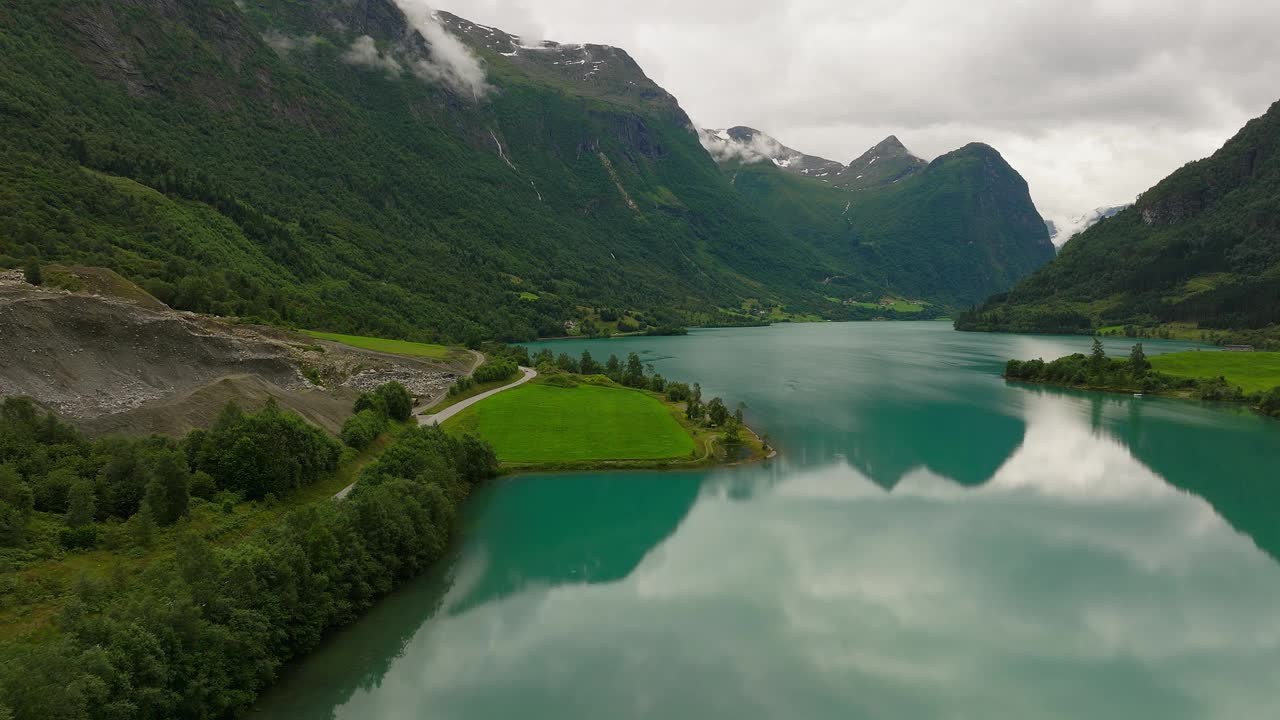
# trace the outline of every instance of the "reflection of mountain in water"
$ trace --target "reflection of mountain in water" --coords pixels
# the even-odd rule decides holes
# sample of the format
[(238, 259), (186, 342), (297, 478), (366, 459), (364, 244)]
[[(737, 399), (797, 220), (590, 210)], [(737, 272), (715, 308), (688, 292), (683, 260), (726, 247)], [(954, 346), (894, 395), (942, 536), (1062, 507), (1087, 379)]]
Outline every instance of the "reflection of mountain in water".
[(692, 474), (615, 473), (567, 475), (548, 483), (546, 478), (518, 478), (501, 484), (476, 504), (485, 524), (476, 534), (484, 543), (472, 549), (478, 557), (463, 558), (463, 564), (481, 564), (477, 578), (471, 578), (460, 598), (449, 603), (450, 613), (461, 613), (475, 606), (519, 591), (528, 586), (613, 582), (629, 575), (649, 551), (670, 536), (688, 513), (698, 494), (703, 476)]
[[(468, 513), (484, 526), (465, 529), (463, 533), (482, 540), (482, 545), (471, 544), (448, 572), (433, 573), (382, 601), (357, 624), (336, 634), (269, 697), (269, 705), (259, 708), (265, 716), (287, 708), (299, 717), (329, 717), (358, 689), (374, 689), (432, 617), (452, 616), (532, 587), (619, 581), (631, 574), (651, 550), (671, 536), (693, 506), (701, 485), (702, 475), (616, 473), (600, 475), (567, 475), (551, 481), (544, 477), (517, 478), (491, 485), (474, 498)], [(307, 688), (305, 693), (292, 694), (292, 688)]]
[[(1132, 453), (1172, 485), (1203, 498), (1236, 530), (1251, 537), (1257, 546), (1273, 558), (1280, 562), (1280, 422), (1246, 416), (1222, 418), (1231, 422), (1205, 422), (1188, 429), (1187, 420), (1170, 414), (1134, 413), (1103, 418), (1109, 429), (1127, 443)], [(1240, 432), (1235, 423), (1257, 422), (1275, 425), (1271, 433)], [(1273, 458), (1273, 462), (1260, 462), (1258, 458)]]
[(908, 471), (922, 467), (967, 486), (978, 485), (988, 480), (1022, 442), (1025, 425), (1021, 419), (1002, 414), (985, 405), (950, 402), (932, 402), (924, 414), (918, 404), (897, 403), (887, 399), (872, 404), (864, 413), (868, 421), (843, 441), (850, 463), (886, 489), (892, 489)]
[[(1222, 409), (1199, 408), (1186, 401), (1134, 401), (1127, 398), (1041, 387), (1028, 387), (1026, 391), (1058, 403), (1068, 399), (1089, 403), (1089, 426), (1125, 445), (1130, 453), (1171, 486), (1204, 499), (1233, 529), (1250, 537), (1258, 548), (1280, 562), (1280, 471), (1275, 463), (1258, 462), (1258, 458), (1280, 458), (1280, 424), (1245, 413), (1234, 415)], [(1257, 432), (1257, 424), (1268, 425), (1273, 432)]]

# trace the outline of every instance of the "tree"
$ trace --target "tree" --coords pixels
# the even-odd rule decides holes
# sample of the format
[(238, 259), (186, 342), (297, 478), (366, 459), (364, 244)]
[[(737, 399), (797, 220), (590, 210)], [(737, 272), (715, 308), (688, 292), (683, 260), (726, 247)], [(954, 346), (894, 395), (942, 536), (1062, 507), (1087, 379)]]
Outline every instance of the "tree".
[(721, 398), (717, 397), (709, 401), (706, 406), (707, 416), (710, 423), (715, 426), (720, 426), (724, 425), (729, 417), (729, 413), (727, 407)]
[(641, 387), (644, 383), (644, 367), (637, 353), (631, 352), (628, 356), (623, 381), (628, 387)]
[(621, 363), (616, 355), (611, 355), (605, 365), (605, 375), (616, 382), (621, 382), (623, 376)]
[(382, 406), (385, 410), (386, 415), (393, 420), (401, 422), (407, 421), (412, 415), (413, 405), (413, 397), (402, 383), (392, 381), (382, 385), (376, 389), (375, 393), (382, 401)]
[(146, 491), (143, 503), (150, 508), (156, 523), (162, 526), (170, 525), (188, 513), (190, 473), (184, 456), (175, 450), (167, 449), (156, 449), (151, 451), (144, 457), (147, 479)]
[(1090, 363), (1095, 369), (1099, 369), (1106, 364), (1107, 356), (1103, 345), (1098, 337), (1094, 337), (1093, 340)]
[(10, 465), (0, 465), (0, 546), (9, 547), (20, 547), (25, 543), (27, 523), (34, 511), (34, 503), (33, 494), (30, 487), (22, 481), (18, 471)]
[(602, 368), (594, 359), (588, 350), (584, 350), (579, 361), (579, 373), (583, 375), (594, 375), (601, 374)]
[(153, 542), (156, 523), (153, 512), (145, 499), (144, 499), (137, 513), (131, 518), (129, 530), (135, 545), (142, 548), (150, 548)]
[(24, 271), (25, 281), (34, 286), (41, 286), (43, 283), (43, 275), (42, 268), (38, 260), (33, 258), (26, 265)]
[(69, 505), (65, 518), (66, 525), (71, 528), (79, 528), (91, 524), (94, 520), (96, 512), (96, 498), (94, 486), (91, 480), (81, 479), (72, 485), (69, 495)]
[(1151, 363), (1147, 360), (1142, 343), (1138, 343), (1133, 346), (1131, 351), (1128, 363), (1130, 372), (1135, 378), (1140, 377), (1152, 368)]
[(578, 373), (579, 369), (579, 365), (566, 353), (561, 353), (556, 360), (556, 365), (559, 369), (569, 373)]
[(347, 420), (342, 427), (340, 437), (346, 445), (357, 450), (362, 450), (371, 445), (386, 428), (387, 420), (385, 416), (373, 410), (362, 410)]

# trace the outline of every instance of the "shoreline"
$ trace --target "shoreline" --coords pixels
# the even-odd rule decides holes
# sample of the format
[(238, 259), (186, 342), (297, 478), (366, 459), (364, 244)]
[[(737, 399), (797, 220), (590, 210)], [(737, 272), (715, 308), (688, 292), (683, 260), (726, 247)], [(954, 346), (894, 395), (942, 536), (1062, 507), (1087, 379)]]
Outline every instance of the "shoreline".
[(1012, 378), (1002, 374), (1001, 377), (1006, 383), (1050, 387), (1087, 392), (1093, 392), (1111, 395), (1127, 395), (1134, 399), (1142, 399), (1148, 397), (1197, 402), (1248, 410), (1262, 418), (1277, 419), (1267, 414), (1258, 406), (1250, 404), (1247, 400), (1236, 401), (1232, 400), (1204, 400), (1196, 398), (1189, 390), (1169, 391), (1155, 391), (1145, 392), (1139, 389), (1105, 386), (1075, 385), (1044, 380), (1031, 380), (1019, 378)]

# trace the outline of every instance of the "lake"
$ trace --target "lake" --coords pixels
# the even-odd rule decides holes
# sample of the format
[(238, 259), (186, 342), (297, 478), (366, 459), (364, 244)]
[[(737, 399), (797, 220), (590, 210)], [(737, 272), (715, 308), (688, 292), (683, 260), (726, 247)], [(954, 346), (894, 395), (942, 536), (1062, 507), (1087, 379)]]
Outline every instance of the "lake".
[[(257, 705), (255, 718), (625, 718), (1146, 719), (1275, 718), (1280, 683), (1280, 422), (1198, 402), (1094, 394), (1007, 383), (999, 377), (1005, 361), (1089, 351), (1090, 338), (961, 334), (944, 322), (793, 325), (693, 332), (689, 337), (543, 343), (555, 352), (639, 353), (667, 378), (702, 382), (705, 396), (746, 403), (748, 423), (769, 437), (782, 454), (764, 465), (691, 473), (611, 473), (522, 476), (493, 483), (472, 498), (452, 562), (398, 592), (288, 672)], [(1148, 355), (1193, 347), (1189, 343), (1146, 341)], [(1130, 340), (1111, 339), (1108, 353), (1127, 356)]]

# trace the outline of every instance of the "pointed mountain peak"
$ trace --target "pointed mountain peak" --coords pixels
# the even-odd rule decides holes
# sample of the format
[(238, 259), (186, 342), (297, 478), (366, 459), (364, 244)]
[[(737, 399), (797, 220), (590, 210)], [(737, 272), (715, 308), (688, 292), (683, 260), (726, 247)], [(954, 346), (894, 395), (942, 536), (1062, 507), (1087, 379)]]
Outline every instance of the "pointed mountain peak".
[(895, 135), (890, 135), (875, 146), (872, 150), (898, 150), (903, 152), (907, 152), (907, 149)]
[(895, 135), (890, 135), (856, 159), (845, 168), (836, 184), (841, 187), (855, 190), (887, 185), (900, 181), (913, 174), (927, 165), (925, 161), (912, 154), (899, 140)]

